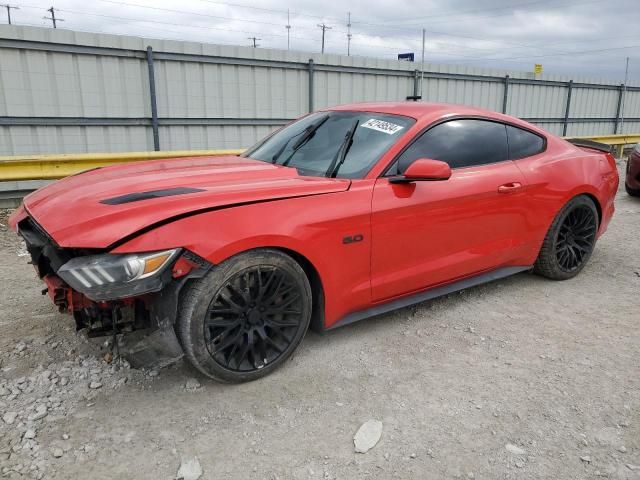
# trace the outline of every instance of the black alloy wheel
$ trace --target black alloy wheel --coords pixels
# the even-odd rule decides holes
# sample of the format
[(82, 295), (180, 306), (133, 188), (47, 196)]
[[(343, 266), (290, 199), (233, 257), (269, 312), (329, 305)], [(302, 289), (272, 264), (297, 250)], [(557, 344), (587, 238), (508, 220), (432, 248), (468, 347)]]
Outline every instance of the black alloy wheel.
[(300, 325), (303, 294), (292, 275), (286, 271), (273, 266), (262, 266), (258, 265), (239, 272), (227, 280), (217, 293), (209, 306), (208, 317), (204, 322), (204, 336), (208, 351), (214, 360), (226, 369), (241, 372), (248, 372), (260, 369), (273, 362), (290, 346)]
[(572, 272), (581, 267), (585, 260), (592, 252), (595, 242), (597, 230), (597, 218), (595, 217), (592, 209), (585, 205), (580, 205), (568, 212), (558, 231), (555, 250), (557, 261), (561, 269), (567, 272)]
[(283, 364), (301, 342), (310, 324), (312, 308), (312, 293), (309, 281), (303, 269), (292, 257), (278, 250), (265, 248), (248, 251), (237, 255), (215, 266), (202, 278), (187, 286), (181, 296), (176, 326), (176, 330), (186, 357), (200, 372), (218, 381), (234, 383), (249, 381), (265, 376)]
[(578, 195), (569, 201), (556, 216), (545, 237), (537, 259), (534, 266), (534, 271), (543, 276), (556, 280), (565, 280), (573, 277), (579, 273), (588, 261), (594, 249), (599, 225), (599, 215), (594, 201), (586, 195)]

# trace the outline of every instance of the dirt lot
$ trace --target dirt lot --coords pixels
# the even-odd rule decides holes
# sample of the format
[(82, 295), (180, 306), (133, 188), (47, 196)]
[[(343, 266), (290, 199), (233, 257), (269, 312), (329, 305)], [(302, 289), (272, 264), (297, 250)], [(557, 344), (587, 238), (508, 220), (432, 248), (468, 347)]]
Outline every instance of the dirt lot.
[[(576, 279), (559, 283), (524, 274), (340, 329), (324, 336), (309, 334), (291, 361), (271, 377), (249, 384), (228, 387), (207, 381), (183, 362), (156, 372), (106, 365), (101, 349), (75, 333), (71, 317), (58, 314), (45, 296), (18, 240), (6, 229), (6, 214), (0, 218), (0, 412), (0, 478), (173, 479), (183, 458), (198, 457), (205, 479), (342, 479), (527, 478), (572, 479), (595, 478), (630, 479), (640, 476), (640, 200), (619, 193), (617, 213), (607, 234), (600, 240), (590, 264)], [(371, 418), (383, 421), (381, 442), (366, 454), (354, 453), (353, 436), (360, 425)]]

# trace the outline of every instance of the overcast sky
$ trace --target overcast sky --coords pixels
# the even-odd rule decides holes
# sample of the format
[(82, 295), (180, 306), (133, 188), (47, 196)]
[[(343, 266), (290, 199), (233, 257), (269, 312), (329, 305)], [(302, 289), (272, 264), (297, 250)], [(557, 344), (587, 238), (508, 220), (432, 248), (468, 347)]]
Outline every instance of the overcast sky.
[[(290, 46), (292, 50), (319, 52), (321, 47), (321, 30), (317, 25), (323, 23), (330, 27), (326, 32), (326, 53), (347, 54), (347, 13), (351, 12), (351, 55), (392, 59), (402, 52), (414, 52), (420, 61), (422, 28), (426, 29), (426, 61), (530, 71), (535, 63), (543, 64), (544, 73), (571, 74), (624, 81), (625, 58), (630, 56), (629, 79), (635, 83), (640, 82), (640, 0), (396, 0), (296, 1), (259, 0), (3, 0), (21, 8), (11, 12), (13, 23), (51, 27), (51, 21), (43, 19), (52, 4), (58, 10), (55, 15), (64, 19), (57, 28), (236, 45), (251, 45), (255, 36), (260, 48), (287, 48), (287, 8), (290, 12)], [(0, 19), (6, 22), (6, 15), (2, 8)]]

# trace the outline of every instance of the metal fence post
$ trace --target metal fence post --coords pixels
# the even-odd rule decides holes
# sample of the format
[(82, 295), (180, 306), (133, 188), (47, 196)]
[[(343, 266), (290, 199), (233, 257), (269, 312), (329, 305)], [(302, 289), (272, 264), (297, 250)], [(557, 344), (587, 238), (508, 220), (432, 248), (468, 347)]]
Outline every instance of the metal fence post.
[(414, 102), (422, 99), (422, 97), (421, 93), (419, 94), (420, 71), (418, 70), (414, 70), (413, 83), (413, 94), (406, 97), (406, 100), (409, 101), (409, 100), (414, 101)]
[(509, 88), (509, 80), (510, 76), (509, 75), (505, 75), (504, 80), (503, 98), (502, 109), (502, 113), (506, 115), (507, 109), (508, 96)]
[(620, 119), (621, 110), (624, 93), (625, 84), (620, 84), (619, 89), (619, 93), (617, 103), (615, 120), (614, 127), (614, 134), (618, 134)]
[(502, 93), (502, 113), (507, 113), (507, 102), (509, 99), (509, 75), (505, 75), (504, 78), (504, 89)]
[(308, 68), (309, 81), (308, 82), (308, 108), (309, 112), (314, 112), (314, 63), (313, 59), (309, 59)]
[(565, 112), (563, 124), (563, 136), (566, 136), (567, 132), (568, 123), (571, 103), (571, 98), (572, 92), (573, 82), (571, 79), (567, 84), (567, 96)]
[(146, 55), (148, 67), (149, 86), (151, 107), (153, 139), (154, 143), (154, 151), (160, 151), (159, 133), (158, 123), (157, 104), (156, 96), (155, 77), (152, 46), (147, 46)]

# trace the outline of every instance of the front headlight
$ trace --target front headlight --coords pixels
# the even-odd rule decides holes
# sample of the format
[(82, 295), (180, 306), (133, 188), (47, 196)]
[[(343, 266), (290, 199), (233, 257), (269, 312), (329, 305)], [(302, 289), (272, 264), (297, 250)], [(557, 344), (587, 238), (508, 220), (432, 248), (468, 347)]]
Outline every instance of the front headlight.
[(74, 289), (84, 294), (92, 300), (98, 301), (129, 297), (160, 290), (163, 285), (162, 274), (177, 256), (179, 249), (173, 249), (159, 252), (134, 254), (105, 254), (77, 257), (69, 261), (59, 268), (57, 274)]

